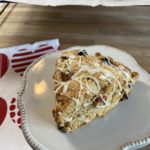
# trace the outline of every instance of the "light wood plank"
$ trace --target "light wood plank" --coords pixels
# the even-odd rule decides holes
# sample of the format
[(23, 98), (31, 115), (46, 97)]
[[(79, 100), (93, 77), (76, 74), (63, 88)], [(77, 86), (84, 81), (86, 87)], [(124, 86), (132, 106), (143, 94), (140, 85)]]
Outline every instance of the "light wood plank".
[(118, 48), (123, 49), (135, 57), (135, 58), (142, 67), (148, 71), (150, 71), (150, 16), (149, 18), (150, 11), (150, 7), (143, 6), (125, 7), (101, 7), (101, 6), (93, 8), (91, 7), (76, 6), (58, 7), (44, 7), (31, 5), (21, 4), (11, 4), (0, 17), (0, 46), (4, 47), (27, 43), (31, 43), (36, 41), (54, 38), (59, 38), (60, 40), (62, 49), (70, 47), (76, 45), (86, 45), (101, 44), (113, 46)]

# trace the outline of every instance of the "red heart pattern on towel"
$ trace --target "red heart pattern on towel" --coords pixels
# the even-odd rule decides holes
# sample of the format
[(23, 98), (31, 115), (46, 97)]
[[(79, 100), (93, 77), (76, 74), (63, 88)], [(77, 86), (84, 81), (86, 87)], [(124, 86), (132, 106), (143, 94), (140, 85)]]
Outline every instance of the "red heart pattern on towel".
[(1, 97), (0, 98), (0, 127), (2, 125), (5, 119), (7, 112), (7, 104), (5, 100)]
[(9, 66), (9, 62), (8, 58), (5, 54), (1, 53), (0, 54), (0, 78), (4, 76), (3, 75), (7, 72)]
[(28, 66), (29, 65), (36, 59), (41, 56), (49, 52), (53, 51), (54, 48), (51, 46), (44, 44), (43, 45), (39, 45), (37, 49), (34, 52), (30, 50), (25, 48), (26, 49), (21, 49), (14, 54), (12, 60), (11, 59), (12, 67), (16, 73), (17, 73), (22, 76), (24, 72)]
[(17, 103), (16, 98), (12, 98), (9, 108), (10, 113), (9, 111), (10, 117), (15, 124), (17, 124), (18, 127), (21, 128), (21, 115), (19, 109), (17, 107)]

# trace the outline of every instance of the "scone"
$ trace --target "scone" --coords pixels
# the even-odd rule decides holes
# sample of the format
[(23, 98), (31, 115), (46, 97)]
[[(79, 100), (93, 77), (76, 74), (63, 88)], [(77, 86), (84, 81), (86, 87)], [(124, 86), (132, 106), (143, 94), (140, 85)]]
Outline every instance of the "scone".
[(132, 87), (135, 83), (138, 77), (138, 72), (133, 72), (127, 67), (119, 62), (116, 61), (110, 57), (106, 57), (99, 53), (96, 53), (95, 56), (88, 55), (85, 50), (74, 50), (72, 51), (68, 51), (63, 53), (61, 57), (57, 60), (55, 73), (53, 77), (54, 85), (54, 90), (56, 94), (56, 105), (53, 111), (53, 115), (57, 124), (58, 128), (62, 131), (67, 132), (71, 132), (76, 129), (81, 127), (91, 122), (94, 118), (103, 116), (110, 110), (118, 104), (118, 102), (124, 100), (122, 99), (127, 99), (130, 94)]

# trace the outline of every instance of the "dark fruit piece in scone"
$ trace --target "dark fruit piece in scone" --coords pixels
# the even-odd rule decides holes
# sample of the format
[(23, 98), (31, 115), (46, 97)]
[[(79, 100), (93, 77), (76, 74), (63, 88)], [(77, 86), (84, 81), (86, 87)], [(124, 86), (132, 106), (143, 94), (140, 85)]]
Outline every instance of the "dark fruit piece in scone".
[(69, 71), (68, 70), (64, 72), (61, 72), (61, 75), (62, 81), (69, 81), (70, 80), (72, 75), (74, 75)]
[(67, 61), (68, 57), (66, 56), (61, 56), (62, 59), (66, 59)]
[(92, 104), (95, 108), (99, 102), (102, 102), (102, 98), (100, 96), (96, 98)]
[(109, 59), (110, 58), (105, 57), (102, 59), (105, 64), (110, 65), (111, 65), (111, 63)]
[(65, 127), (58, 126), (58, 130), (62, 132), (62, 133), (66, 133), (65, 129), (63, 128)]
[(77, 55), (80, 56), (84, 56), (88, 55), (86, 51), (84, 50), (80, 51), (79, 51)]

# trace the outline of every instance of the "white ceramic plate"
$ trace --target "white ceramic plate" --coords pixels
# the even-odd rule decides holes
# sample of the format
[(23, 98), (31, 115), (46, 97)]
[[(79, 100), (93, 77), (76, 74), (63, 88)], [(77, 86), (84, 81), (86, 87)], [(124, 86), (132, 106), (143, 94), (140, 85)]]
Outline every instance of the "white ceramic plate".
[(139, 72), (140, 76), (138, 81), (134, 87), (131, 95), (129, 98), (129, 100), (121, 102), (118, 106), (111, 111), (103, 118), (98, 118), (90, 124), (83, 127), (84, 128), (79, 129), (72, 133), (66, 134), (63, 133), (58, 130), (52, 116), (52, 110), (54, 106), (55, 102), (55, 96), (53, 91), (53, 87), (52, 76), (54, 72), (56, 59), (61, 55), (61, 52), (57, 52), (46, 55), (40, 58), (31, 65), (29, 66), (24, 75), (22, 84), (22, 88), (19, 93), (18, 100), (18, 105), (22, 114), (22, 129), (25, 136), (30, 145), (35, 149), (46, 150), (115, 150), (123, 148), (125, 150), (138, 148), (150, 143), (150, 139), (148, 137), (150, 133), (150, 77), (136, 62), (133, 58), (125, 52), (116, 49), (111, 47), (105, 46), (97, 46), (81, 47), (79, 46), (68, 49), (68, 50), (77, 49), (85, 49), (89, 54), (93, 54), (98, 51), (107, 56), (110, 56), (123, 63), (135, 71)]

